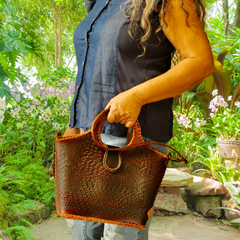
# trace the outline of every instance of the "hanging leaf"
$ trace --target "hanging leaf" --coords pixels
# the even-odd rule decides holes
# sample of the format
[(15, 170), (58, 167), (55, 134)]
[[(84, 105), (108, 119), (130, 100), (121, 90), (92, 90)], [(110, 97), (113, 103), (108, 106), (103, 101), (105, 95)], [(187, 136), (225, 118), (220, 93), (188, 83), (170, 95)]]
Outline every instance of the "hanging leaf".
[(227, 55), (228, 51), (229, 50), (225, 50), (221, 51), (218, 55), (217, 60), (223, 65), (224, 60), (226, 55)]
[(214, 63), (215, 67), (214, 68), (213, 77), (218, 89), (218, 93), (224, 97), (225, 101), (227, 101), (227, 99), (231, 91), (231, 88), (232, 84), (230, 78), (228, 74), (223, 68), (222, 64), (219, 61), (215, 60)]
[(205, 112), (206, 112), (206, 113), (208, 117), (210, 113), (209, 104), (212, 99), (212, 94), (208, 92), (199, 92), (195, 94), (195, 95), (200, 103)]
[(239, 99), (240, 95), (240, 82), (239, 82), (233, 93), (232, 98), (231, 105), (230, 103), (230, 108), (233, 109), (234, 107), (234, 103)]
[(215, 88), (216, 90), (216, 84), (212, 75), (210, 75), (210, 76), (204, 79), (203, 82), (205, 91), (211, 93)]

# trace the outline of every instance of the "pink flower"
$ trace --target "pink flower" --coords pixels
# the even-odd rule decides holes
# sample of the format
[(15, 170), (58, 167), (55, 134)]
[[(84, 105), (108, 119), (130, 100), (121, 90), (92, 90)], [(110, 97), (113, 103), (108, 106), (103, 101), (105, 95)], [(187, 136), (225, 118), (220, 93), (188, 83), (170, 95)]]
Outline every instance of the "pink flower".
[(195, 125), (198, 129), (200, 126), (200, 122), (195, 122)]
[(190, 120), (190, 119), (183, 114), (178, 118), (177, 119), (178, 123), (183, 125), (185, 125), (183, 126), (187, 128), (189, 125), (191, 121)]
[(236, 101), (235, 104), (237, 107), (240, 107), (240, 102), (238, 101)]
[(218, 90), (217, 89), (212, 91), (212, 95), (214, 96), (218, 94)]

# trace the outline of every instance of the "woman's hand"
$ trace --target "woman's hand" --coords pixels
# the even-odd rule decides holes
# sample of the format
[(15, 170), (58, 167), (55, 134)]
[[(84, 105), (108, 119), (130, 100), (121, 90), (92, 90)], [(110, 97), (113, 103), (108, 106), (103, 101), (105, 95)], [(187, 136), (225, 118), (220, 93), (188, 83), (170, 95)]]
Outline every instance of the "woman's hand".
[(119, 122), (127, 127), (132, 127), (134, 123), (137, 119), (140, 112), (142, 106), (140, 97), (137, 91), (133, 88), (129, 90), (121, 93), (116, 96), (110, 100), (105, 109), (110, 109), (107, 117), (107, 121), (111, 123), (115, 122), (117, 123)]

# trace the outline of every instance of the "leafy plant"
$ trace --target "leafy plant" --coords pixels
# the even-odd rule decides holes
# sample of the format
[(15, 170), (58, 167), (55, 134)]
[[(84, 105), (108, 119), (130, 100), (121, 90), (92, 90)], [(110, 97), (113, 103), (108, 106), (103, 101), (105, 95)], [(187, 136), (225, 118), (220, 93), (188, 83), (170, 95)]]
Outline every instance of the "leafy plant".
[[(5, 196), (4, 198), (4, 194), (6, 196), (4, 189), (11, 187), (12, 185), (16, 185), (21, 186), (23, 182), (19, 181), (17, 178), (13, 180), (13, 176), (6, 170), (8, 168), (4, 165), (3, 164), (0, 168), (0, 204), (0, 224), (1, 228), (5, 229), (7, 233), (8, 233), (15, 239), (21, 239), (26, 240), (26, 236), (30, 238), (31, 239), (33, 239), (33, 237), (29, 229), (28, 229), (24, 226), (20, 226), (16, 223), (13, 224), (11, 221), (12, 209), (12, 207), (7, 207), (7, 200)], [(21, 220), (31, 227), (35, 228), (35, 226), (33, 225), (28, 221), (22, 217)], [(14, 209), (14, 213), (18, 212), (22, 212), (23, 209), (18, 207)]]
[(232, 84), (228, 72), (223, 69), (223, 61), (228, 51), (224, 50), (219, 53), (214, 61), (214, 71), (212, 75), (206, 78), (200, 83), (191, 89), (176, 97), (173, 99), (176, 105), (180, 99), (180, 112), (185, 111), (187, 116), (191, 108), (198, 102), (206, 116), (209, 116), (210, 111), (209, 110), (209, 102), (213, 99), (211, 94), (214, 89), (218, 89), (219, 93), (227, 99), (231, 91), (231, 86)]
[[(235, 108), (232, 109), (228, 108), (228, 104), (221, 95), (217, 95), (217, 90), (213, 91), (214, 98), (210, 103), (209, 109), (210, 108), (212, 112), (210, 113), (211, 121), (213, 122), (212, 129), (214, 132), (218, 133), (221, 139), (224, 140), (236, 140), (240, 139), (240, 120), (239, 122), (240, 114), (240, 102), (235, 102)], [(229, 98), (230, 102), (231, 98)]]
[(8, 233), (14, 238), (12, 239), (23, 240), (27, 240), (26, 235), (29, 239), (34, 240), (34, 238), (32, 234), (29, 229), (24, 226), (13, 226), (6, 229), (7, 234)]
[[(192, 105), (192, 107), (188, 113), (181, 113), (178, 107), (174, 107), (174, 115), (173, 138), (169, 141), (169, 145), (170, 145), (177, 149), (188, 159), (189, 163), (194, 162), (197, 158), (199, 153), (202, 151), (200, 147), (205, 148), (209, 145), (215, 144), (215, 138), (211, 135), (204, 131), (204, 127), (207, 121), (203, 117), (203, 115), (198, 105)], [(176, 156), (174, 152), (171, 152), (173, 156)]]
[(25, 81), (25, 76), (21, 73), (20, 68), (16, 66), (20, 58), (27, 54), (31, 52), (34, 53), (33, 42), (33, 38), (24, 32), (22, 30), (22, 23), (18, 21), (15, 15), (12, 7), (9, 1), (1, 0), (0, 9), (1, 16), (3, 21), (0, 21), (0, 97), (6, 96), (5, 100), (7, 101), (11, 98), (10, 89), (7, 81), (14, 85), (16, 82), (20, 82), (22, 85)]
[(195, 162), (199, 162), (205, 166), (207, 167), (205, 168), (196, 170), (194, 173), (202, 171), (206, 171), (210, 173), (213, 179), (217, 180), (223, 184), (227, 182), (234, 182), (239, 180), (240, 179), (239, 172), (237, 169), (230, 167), (232, 166), (226, 167), (224, 166), (224, 162), (222, 158), (219, 156), (219, 152), (217, 148), (210, 146), (206, 149), (203, 148), (199, 146), (201, 150), (201, 151), (198, 155), (198, 157)]

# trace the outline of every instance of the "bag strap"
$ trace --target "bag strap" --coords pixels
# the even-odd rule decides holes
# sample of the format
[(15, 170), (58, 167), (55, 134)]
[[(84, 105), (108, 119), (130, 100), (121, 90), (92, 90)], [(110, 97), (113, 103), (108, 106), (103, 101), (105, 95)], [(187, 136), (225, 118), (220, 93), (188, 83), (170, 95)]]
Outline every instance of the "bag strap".
[[(92, 124), (91, 131), (94, 142), (99, 146), (106, 149), (108, 147), (102, 142), (101, 137), (101, 129), (105, 121), (107, 121), (107, 116), (109, 112), (109, 109), (105, 109), (97, 115)], [(136, 121), (133, 126), (132, 128), (131, 126), (132, 132), (131, 139), (129, 139), (127, 146), (127, 147), (134, 146), (138, 144), (144, 143), (144, 141), (142, 138), (141, 129), (140, 125), (138, 121)]]
[(169, 148), (178, 154), (179, 158), (173, 158), (171, 157), (171, 153), (168, 153), (167, 156), (168, 156), (170, 161), (180, 162), (184, 162), (186, 165), (188, 162), (178, 151), (171, 147), (165, 144), (156, 142), (145, 142), (145, 145), (159, 145)]

